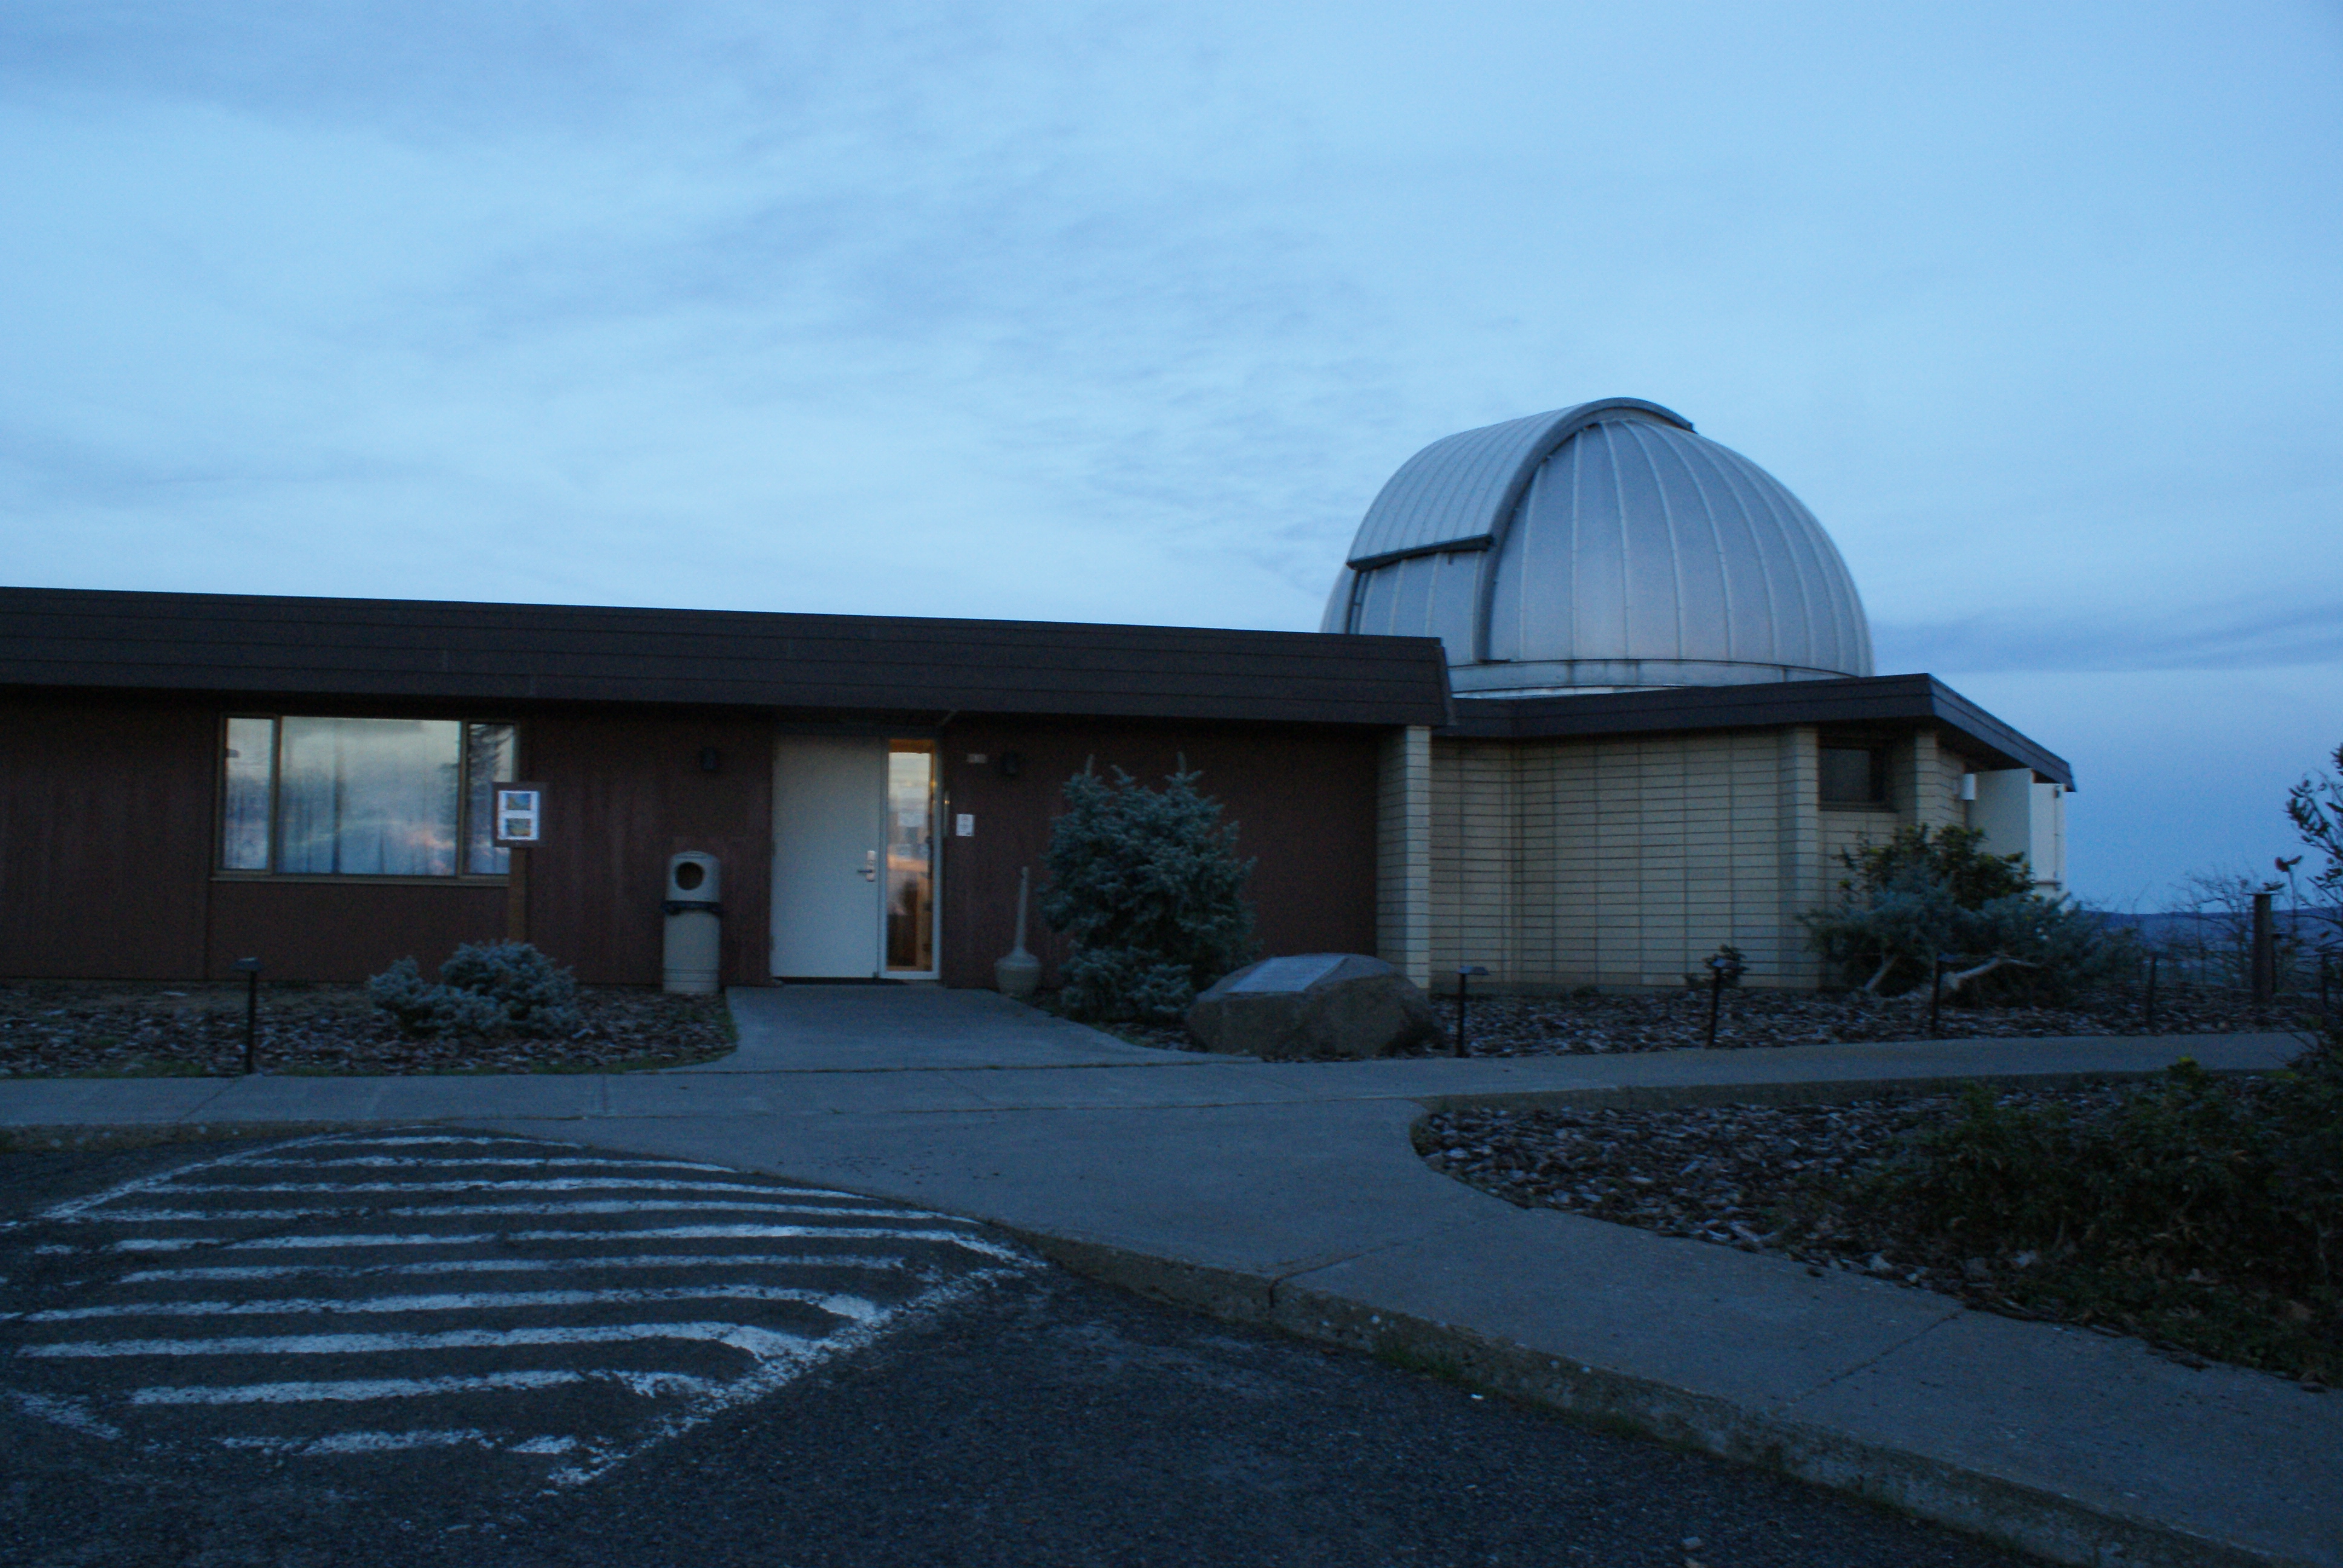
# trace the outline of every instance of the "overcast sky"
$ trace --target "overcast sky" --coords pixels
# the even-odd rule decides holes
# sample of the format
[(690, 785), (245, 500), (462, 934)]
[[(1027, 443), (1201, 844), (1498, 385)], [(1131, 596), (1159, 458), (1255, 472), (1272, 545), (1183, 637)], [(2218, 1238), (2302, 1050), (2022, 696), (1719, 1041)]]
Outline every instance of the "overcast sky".
[(1366, 503), (1407, 455), (1447, 432), (1607, 395), (1656, 399), (1781, 477), (1831, 529), (1868, 602), (1884, 672), (1930, 670), (2077, 764), (2072, 870), (2086, 896), (2152, 908), (2190, 870), (2261, 870), (2293, 848), (2278, 798), (2343, 740), (2343, 15), (2332, 2), (1937, 6), (1494, 3), (1296, 5), (541, 4), (138, 4), (17, 0), (0, 10), (0, 580), (34, 585), (1310, 627)]

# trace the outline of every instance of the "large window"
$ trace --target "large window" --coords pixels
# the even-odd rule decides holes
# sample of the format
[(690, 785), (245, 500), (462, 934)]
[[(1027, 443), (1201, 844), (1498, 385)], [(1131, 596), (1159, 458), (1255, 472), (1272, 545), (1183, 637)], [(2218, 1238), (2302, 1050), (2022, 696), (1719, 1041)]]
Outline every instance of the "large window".
[(282, 717), (231, 717), (226, 729), (220, 865), (228, 871), (291, 875), (420, 877), (506, 874), (509, 854), (493, 844), (491, 787), (516, 775), (517, 738), (514, 725), (445, 719)]

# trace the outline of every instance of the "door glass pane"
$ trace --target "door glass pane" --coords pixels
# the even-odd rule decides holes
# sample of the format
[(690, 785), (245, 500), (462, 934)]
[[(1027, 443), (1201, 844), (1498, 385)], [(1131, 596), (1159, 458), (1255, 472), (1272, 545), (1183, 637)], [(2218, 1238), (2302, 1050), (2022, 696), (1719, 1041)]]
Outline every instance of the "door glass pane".
[(925, 971), (934, 969), (932, 947), (934, 743), (927, 741), (898, 740), (890, 742), (887, 832), (887, 968), (891, 970)]
[(284, 873), (448, 876), (456, 873), (462, 724), (452, 720), (287, 718), (284, 721), (278, 797), (280, 821), (277, 869)]
[(509, 724), (474, 724), (468, 727), (466, 748), (466, 844), (465, 870), (471, 874), (508, 874), (509, 868), (509, 851), (494, 845), (493, 789), (496, 782), (511, 782), (517, 779), (517, 745), (515, 727)]
[(275, 760), (276, 722), (266, 718), (230, 718), (226, 729), (221, 866), (227, 869), (263, 870), (268, 869), (269, 817), (272, 776)]

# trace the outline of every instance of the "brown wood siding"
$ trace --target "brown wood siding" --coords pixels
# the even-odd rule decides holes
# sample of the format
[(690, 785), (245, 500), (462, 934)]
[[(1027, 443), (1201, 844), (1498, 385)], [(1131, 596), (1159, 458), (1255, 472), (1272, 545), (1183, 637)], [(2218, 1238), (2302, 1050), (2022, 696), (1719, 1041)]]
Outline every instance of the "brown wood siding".
[(189, 979), (203, 970), (206, 887), (210, 870), (217, 719), (209, 708), (136, 700), (87, 701), (18, 696), (0, 699), (0, 976), (94, 979)]
[[(229, 710), (518, 719), (526, 769), (550, 789), (551, 838), (530, 869), (528, 937), (588, 984), (659, 984), (663, 963), (660, 900), (668, 856), (683, 849), (714, 852), (725, 864), (725, 978), (729, 983), (764, 983), (769, 918), (771, 720), (761, 713), (560, 711), (268, 697), (234, 702), (15, 694), (0, 705), (0, 977), (181, 980), (229, 977), (236, 959), (257, 955), (274, 978), (351, 982), (410, 955), (430, 973), (459, 942), (501, 939), (508, 930), (505, 884), (215, 877), (219, 725)], [(710, 746), (721, 754), (719, 772), (702, 771), (699, 754)]]
[(269, 979), (353, 982), (379, 972), (400, 957), (414, 957), (428, 977), (461, 942), (499, 940), (504, 935), (506, 890), (501, 885), (357, 881), (221, 880), (212, 883), (210, 931), (205, 974), (211, 979), (233, 978), (237, 958), (260, 957)]
[[(723, 977), (727, 984), (762, 984), (768, 981), (773, 725), (762, 715), (684, 714), (539, 715), (524, 722), (523, 769), (548, 788), (548, 844), (532, 852), (528, 879), (529, 934), (531, 940), (591, 984), (657, 984), (663, 971), (663, 897), (668, 859), (678, 851), (695, 850), (715, 854), (722, 864)], [(720, 754), (718, 772), (702, 771), (699, 753), (711, 747)]]
[[(1114, 767), (1156, 784), (1183, 758), (1240, 829), (1239, 852), (1257, 862), (1251, 885), (1262, 953), (1375, 950), (1379, 735), (1370, 731), (1042, 724), (987, 719), (953, 724), (941, 744), (948, 813), (971, 813), (976, 819), (973, 838), (954, 838), (948, 815), (941, 868), (944, 935), (942, 979), (950, 986), (990, 986), (993, 962), (1011, 947), (1019, 867), (1031, 865), (1037, 894), (1028, 944), (1045, 964), (1044, 983), (1054, 985), (1066, 948), (1038, 916), (1051, 821), (1062, 808), (1062, 784), (1090, 759), (1102, 771)], [(999, 759), (1012, 749), (1023, 759), (1019, 778), (1002, 778)]]
[[(0, 714), (0, 977), (184, 980), (230, 975), (235, 959), (258, 955), (274, 979), (352, 981), (410, 955), (429, 973), (457, 944), (505, 934), (507, 890), (502, 883), (220, 878), (214, 873), (219, 723), (228, 710), (508, 719), (520, 723), (524, 772), (548, 787), (548, 843), (535, 852), (528, 880), (528, 937), (587, 983), (658, 984), (662, 968), (660, 902), (667, 857), (684, 849), (714, 852), (724, 864), (726, 982), (764, 984), (769, 962), (772, 719), (760, 712), (680, 709), (559, 710), (261, 697), (247, 700), (14, 697)], [(1032, 864), (1038, 879), (1062, 782), (1089, 759), (1157, 781), (1184, 755), (1240, 827), (1240, 850), (1258, 862), (1252, 886), (1262, 951), (1375, 950), (1379, 730), (988, 719), (956, 724), (941, 745), (948, 809), (977, 815), (976, 838), (944, 838), (944, 980), (990, 986), (992, 963), (1011, 944), (1017, 867)], [(1032, 930), (1037, 953), (1062, 956), (1036, 911)], [(1026, 759), (1020, 779), (1001, 778), (997, 759), (1011, 749)], [(702, 771), (700, 751), (719, 751), (719, 771)]]

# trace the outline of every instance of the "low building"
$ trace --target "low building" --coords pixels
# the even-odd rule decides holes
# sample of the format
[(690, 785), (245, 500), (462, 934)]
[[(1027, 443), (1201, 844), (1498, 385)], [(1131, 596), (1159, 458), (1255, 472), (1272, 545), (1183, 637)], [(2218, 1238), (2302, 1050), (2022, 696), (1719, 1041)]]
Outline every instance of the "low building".
[[(228, 977), (249, 956), (279, 979), (356, 980), (411, 954), (429, 968), (461, 941), (526, 937), (592, 983), (656, 983), (669, 858), (700, 850), (722, 864), (725, 982), (877, 978), (982, 986), (1011, 941), (1020, 869), (1037, 876), (1064, 779), (1088, 766), (1155, 779), (1184, 764), (1239, 824), (1265, 951), (1377, 950), (1423, 980), (1473, 963), (1514, 988), (1675, 984), (1721, 944), (1741, 950), (1755, 984), (1815, 984), (1797, 918), (1830, 897), (1839, 852), (1907, 824), (1979, 826), (1994, 849), (2026, 851), (2046, 887), (2062, 884), (2064, 762), (1925, 675), (1875, 677), (1860, 599), (1827, 536), (1781, 485), (1658, 406), (1619, 398), (1448, 437), (1403, 466), (1368, 512), (1317, 634), (982, 621), (8, 588), (0, 598), (0, 976), (166, 980)], [(512, 851), (491, 832), (490, 786), (521, 779), (543, 788), (544, 842)], [(1045, 966), (1064, 956), (1035, 922)]]

